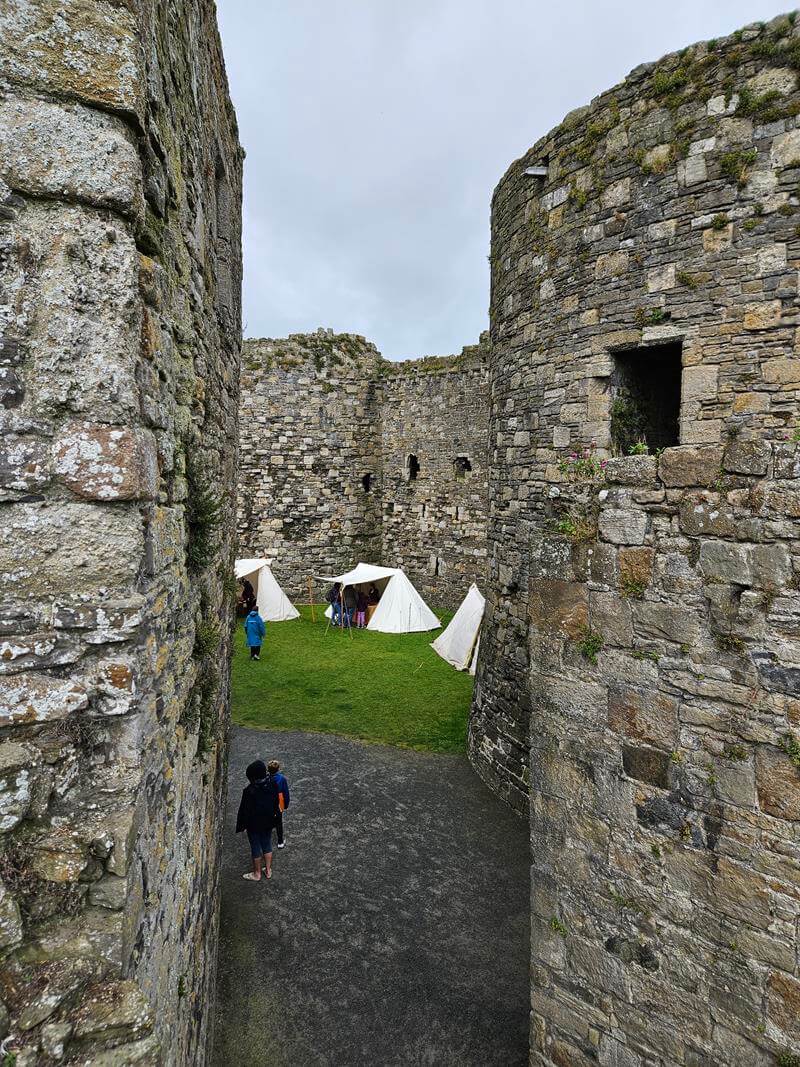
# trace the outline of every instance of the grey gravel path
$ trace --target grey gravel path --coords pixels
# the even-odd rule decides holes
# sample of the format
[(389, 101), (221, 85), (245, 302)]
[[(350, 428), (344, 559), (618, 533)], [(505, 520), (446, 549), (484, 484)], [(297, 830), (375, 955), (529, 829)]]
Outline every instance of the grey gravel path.
[[(489, 793), (463, 758), (406, 751), (315, 734), (263, 732), (238, 728), (233, 734), (222, 885), (220, 945), (214, 1067), (256, 1064), (283, 1067), (410, 1065), (513, 1067), (528, 1063), (528, 828)], [(256, 757), (281, 759), (292, 789), (292, 806), (286, 819), (287, 847), (276, 854), (272, 881), (251, 884), (240, 877), (250, 864), (246, 839), (232, 833), (247, 762)]]

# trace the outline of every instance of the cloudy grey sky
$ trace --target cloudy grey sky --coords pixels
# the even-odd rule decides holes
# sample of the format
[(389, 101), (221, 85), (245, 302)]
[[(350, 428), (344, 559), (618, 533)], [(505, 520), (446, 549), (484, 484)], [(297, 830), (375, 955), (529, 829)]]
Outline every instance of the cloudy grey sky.
[(278, 337), (323, 326), (367, 335), (389, 359), (456, 352), (487, 327), (489, 207), (492, 190), (508, 165), (568, 112), (623, 78), (632, 67), (700, 39), (723, 35), (748, 22), (770, 18), (792, 5), (768, 0), (606, 0), (575, 0), (543, 3), (539, 0), (216, 0), (228, 72), (246, 153), (244, 220), (244, 335)]

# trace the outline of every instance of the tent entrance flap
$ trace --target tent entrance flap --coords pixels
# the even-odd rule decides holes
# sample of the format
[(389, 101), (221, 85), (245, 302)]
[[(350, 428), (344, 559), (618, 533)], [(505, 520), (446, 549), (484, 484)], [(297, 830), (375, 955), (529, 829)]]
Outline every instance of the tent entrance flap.
[(286, 621), (299, 617), (299, 612), (289, 600), (272, 573), (268, 559), (242, 559), (235, 562), (235, 576), (237, 580), (244, 578), (250, 582), (255, 592), (258, 612), (265, 621), (270, 622)]

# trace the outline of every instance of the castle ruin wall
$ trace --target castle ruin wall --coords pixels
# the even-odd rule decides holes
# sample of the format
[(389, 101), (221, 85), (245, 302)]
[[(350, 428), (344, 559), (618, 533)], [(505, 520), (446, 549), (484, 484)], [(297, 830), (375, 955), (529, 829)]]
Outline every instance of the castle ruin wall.
[(205, 1059), (214, 986), (218, 855), (225, 776), (233, 530), (217, 520), (234, 509), (240, 338), (240, 213), (242, 157), (211, 0), (99, 2), (63, 1), (0, 6), (0, 572), (0, 1032), (18, 1067), (60, 1063), (200, 1064)]
[(800, 887), (800, 630), (798, 269), (800, 265), (800, 27), (785, 17), (637, 68), (627, 80), (569, 117), (512, 166), (496, 190), (492, 209), (491, 408), (488, 608), (470, 734), (471, 753), (482, 774), (523, 810), (530, 790), (532, 869), (532, 1064), (643, 1067), (768, 1067), (800, 1056), (798, 942)]
[(241, 458), (238, 521), (241, 555), (272, 558), (277, 578), (293, 599), (308, 600), (308, 576), (338, 573), (360, 560), (402, 567), (434, 606), (456, 607), (474, 580), (482, 587), (485, 571), (488, 405), (488, 380), (484, 346), (471, 346), (455, 357), (437, 357), (394, 363), (387, 361), (362, 337), (323, 330), (282, 340), (245, 340), (241, 398)]

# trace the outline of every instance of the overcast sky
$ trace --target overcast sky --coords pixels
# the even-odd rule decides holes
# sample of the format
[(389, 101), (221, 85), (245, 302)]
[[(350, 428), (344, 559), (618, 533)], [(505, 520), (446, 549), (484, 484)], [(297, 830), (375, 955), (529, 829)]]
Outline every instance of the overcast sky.
[(634, 66), (701, 39), (723, 35), (746, 23), (773, 17), (792, 4), (753, 0), (642, 0), (543, 2), (536, 0), (217, 0), (228, 74), (246, 153), (244, 216), (244, 336), (278, 336), (325, 327), (364, 334), (391, 359), (457, 352), (487, 327), (489, 211), (492, 190), (510, 163), (568, 112), (622, 79)]

